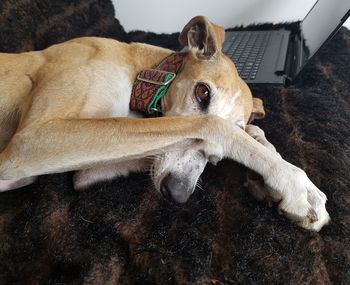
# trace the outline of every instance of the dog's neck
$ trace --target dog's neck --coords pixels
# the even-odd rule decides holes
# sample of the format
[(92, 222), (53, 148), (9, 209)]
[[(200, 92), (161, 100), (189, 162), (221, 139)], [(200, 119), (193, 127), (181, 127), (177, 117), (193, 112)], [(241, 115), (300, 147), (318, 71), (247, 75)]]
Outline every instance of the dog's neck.
[(139, 43), (133, 43), (129, 45), (126, 45), (131, 62), (132, 61), (134, 76), (136, 79), (137, 74), (141, 72), (141, 70), (151, 68), (157, 65), (163, 59), (175, 51), (165, 48), (152, 46), (147, 44)]

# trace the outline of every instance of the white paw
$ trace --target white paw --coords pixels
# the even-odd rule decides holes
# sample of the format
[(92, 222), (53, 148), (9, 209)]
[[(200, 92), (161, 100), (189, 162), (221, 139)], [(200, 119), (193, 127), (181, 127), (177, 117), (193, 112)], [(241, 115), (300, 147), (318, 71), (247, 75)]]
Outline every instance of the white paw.
[(260, 136), (265, 136), (265, 134), (263, 130), (259, 127), (255, 125), (249, 124), (248, 124), (245, 129), (245, 130), (248, 134), (254, 138)]
[(266, 139), (264, 131), (259, 127), (255, 125), (248, 124), (245, 129), (245, 130), (250, 136), (263, 145), (270, 150), (274, 152), (279, 156), (281, 155), (277, 152), (275, 147)]
[(26, 186), (32, 183), (36, 180), (37, 177), (36, 176), (32, 176), (30, 177), (26, 177), (18, 179), (4, 180), (0, 180), (0, 192), (3, 192), (19, 188)]
[(86, 170), (81, 170), (74, 173), (73, 178), (73, 186), (75, 190), (80, 191), (85, 189), (92, 185), (96, 181), (93, 179), (91, 179), (90, 170), (88, 169)]
[(256, 200), (261, 201), (267, 201), (270, 206), (271, 202), (270, 196), (265, 186), (264, 180), (263, 179), (260, 175), (253, 171), (249, 169), (248, 169), (246, 173), (246, 180), (245, 185), (250, 193)]
[(309, 230), (319, 231), (323, 226), (329, 223), (330, 217), (325, 207), (327, 196), (316, 187), (302, 170), (294, 166), (290, 166), (289, 168), (281, 171), (278, 179), (274, 179), (265, 181), (271, 188), (276, 190), (276, 192), (281, 193), (282, 199), (279, 205), (279, 209), (289, 218), (294, 221), (300, 226)]
[(115, 177), (119, 174), (122, 175), (121, 171), (117, 172), (117, 170), (116, 166), (120, 164), (107, 164), (105, 165), (88, 169), (81, 170), (76, 172), (75, 173), (73, 177), (73, 183), (74, 189), (80, 191), (85, 189), (99, 182), (110, 180)]

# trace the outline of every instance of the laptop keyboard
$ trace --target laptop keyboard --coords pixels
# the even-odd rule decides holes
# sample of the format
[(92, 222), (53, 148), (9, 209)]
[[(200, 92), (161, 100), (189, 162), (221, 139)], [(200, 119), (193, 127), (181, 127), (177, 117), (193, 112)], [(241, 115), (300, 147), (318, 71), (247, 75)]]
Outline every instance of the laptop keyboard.
[(233, 37), (231, 39), (225, 40), (223, 47), (223, 52), (229, 56), (233, 61), (241, 78), (245, 80), (253, 80), (255, 79), (261, 63), (268, 43), (271, 36), (271, 31), (239, 31), (234, 33)]

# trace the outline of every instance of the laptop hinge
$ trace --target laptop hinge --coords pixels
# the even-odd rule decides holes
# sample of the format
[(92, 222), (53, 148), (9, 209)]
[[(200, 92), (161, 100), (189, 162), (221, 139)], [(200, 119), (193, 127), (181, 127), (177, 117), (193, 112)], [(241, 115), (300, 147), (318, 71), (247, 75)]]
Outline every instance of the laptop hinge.
[(278, 75), (282, 75), (286, 74), (286, 69), (285, 71), (286, 66), (286, 62), (288, 47), (289, 42), (290, 38), (290, 31), (287, 31), (287, 33), (284, 33), (280, 45), (279, 52), (276, 63), (275, 68), (275, 74)]

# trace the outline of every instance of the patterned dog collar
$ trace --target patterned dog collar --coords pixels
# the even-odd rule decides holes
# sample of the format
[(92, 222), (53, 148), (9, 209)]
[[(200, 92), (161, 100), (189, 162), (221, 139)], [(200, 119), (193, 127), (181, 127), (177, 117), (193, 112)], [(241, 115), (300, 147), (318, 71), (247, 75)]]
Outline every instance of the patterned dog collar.
[(155, 68), (142, 70), (138, 75), (133, 87), (130, 102), (130, 110), (136, 111), (144, 113), (148, 115), (153, 115), (161, 113), (161, 108), (160, 99), (167, 94), (166, 93), (170, 85), (182, 67), (183, 60), (187, 53), (173, 53), (161, 61)]

